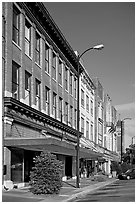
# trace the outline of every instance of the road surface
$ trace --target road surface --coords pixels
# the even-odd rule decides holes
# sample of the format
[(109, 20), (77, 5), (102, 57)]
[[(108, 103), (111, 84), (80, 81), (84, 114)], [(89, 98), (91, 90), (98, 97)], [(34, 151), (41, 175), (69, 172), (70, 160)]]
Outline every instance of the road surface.
[(83, 198), (78, 198), (75, 200), (72, 201), (75, 202), (135, 202), (135, 179), (131, 180), (118, 180), (115, 182), (111, 184), (97, 190), (82, 197)]

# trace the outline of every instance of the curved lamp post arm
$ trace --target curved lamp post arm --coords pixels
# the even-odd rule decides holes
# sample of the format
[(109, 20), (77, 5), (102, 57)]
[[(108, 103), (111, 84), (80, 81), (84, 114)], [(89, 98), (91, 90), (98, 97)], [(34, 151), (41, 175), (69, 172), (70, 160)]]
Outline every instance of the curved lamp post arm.
[(87, 49), (82, 53), (79, 55), (78, 54), (78, 59), (79, 59), (87, 52), (93, 49), (96, 50), (101, 50), (105, 47), (103, 46), (105, 45), (102, 44), (98, 45), (91, 47)]

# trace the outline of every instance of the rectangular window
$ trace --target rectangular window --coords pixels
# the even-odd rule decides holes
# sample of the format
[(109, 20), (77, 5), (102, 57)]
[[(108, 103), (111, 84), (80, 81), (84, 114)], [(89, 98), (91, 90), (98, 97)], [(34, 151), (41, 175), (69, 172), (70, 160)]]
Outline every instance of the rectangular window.
[(26, 71), (25, 72), (25, 102), (27, 105), (31, 105), (31, 74)]
[(57, 109), (56, 104), (57, 106), (56, 101), (57, 94), (53, 92), (53, 105), (52, 112), (55, 119), (56, 119), (56, 113)]
[(63, 100), (60, 96), (59, 98), (59, 119), (62, 123), (63, 118), (62, 109), (62, 104)]
[(73, 78), (71, 71), (70, 74), (70, 83), (69, 81), (70, 85), (70, 94), (72, 94), (73, 87), (72, 86), (72, 76)]
[(25, 20), (25, 53), (29, 56), (31, 56), (31, 25), (27, 22), (29, 21)]
[(86, 109), (89, 113), (89, 98), (86, 94)]
[(93, 101), (91, 99), (91, 104), (90, 102), (91, 106), (90, 108), (91, 110), (91, 116), (93, 116)]
[(66, 101), (65, 104), (64, 108), (65, 110), (64, 109), (65, 117), (65, 121), (67, 125), (68, 123), (68, 103)]
[(52, 65), (52, 76), (55, 80), (56, 78), (56, 55), (53, 51)]
[(19, 66), (15, 63), (13, 61), (12, 68), (12, 97), (18, 100), (19, 100)]
[(74, 97), (77, 98), (77, 80), (75, 76), (74, 79)]
[(98, 124), (98, 144), (102, 145), (103, 141), (103, 123), (102, 125), (99, 121)]
[(36, 38), (35, 51), (35, 59), (36, 63), (40, 65), (40, 36), (36, 31)]
[(68, 90), (68, 70), (66, 66), (65, 69), (65, 89)]
[(77, 128), (77, 110), (75, 108), (74, 113), (74, 127)]
[(59, 66), (58, 77), (59, 79), (58, 80), (60, 85), (62, 85), (62, 62), (59, 58)]
[(81, 117), (81, 131), (83, 134), (84, 136), (84, 119), (85, 118)]
[(81, 88), (81, 105), (84, 106), (84, 92)]
[(39, 111), (40, 109), (40, 81), (36, 79), (35, 82), (36, 86), (35, 91), (35, 101), (36, 107)]
[(70, 122), (71, 128), (73, 125), (73, 108), (74, 107), (70, 106)]
[(46, 114), (49, 115), (50, 113), (50, 89), (47, 87), (45, 87), (45, 95), (46, 109)]
[(45, 42), (45, 70), (48, 74), (49, 72), (49, 52), (50, 48)]
[(86, 121), (86, 138), (89, 139), (89, 123), (90, 122)]
[(12, 38), (14, 42), (18, 45), (20, 45), (20, 13), (16, 7), (14, 5), (13, 8), (13, 34)]
[(90, 138), (92, 142), (93, 140), (93, 124), (91, 124), (91, 134), (90, 132), (91, 138)]

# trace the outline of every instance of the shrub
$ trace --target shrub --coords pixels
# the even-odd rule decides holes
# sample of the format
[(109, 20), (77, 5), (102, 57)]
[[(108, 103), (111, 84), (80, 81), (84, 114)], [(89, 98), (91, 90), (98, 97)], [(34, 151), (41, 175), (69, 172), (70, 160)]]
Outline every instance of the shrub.
[(93, 181), (102, 182), (107, 180), (107, 177), (103, 175), (94, 175)]
[(112, 172), (112, 171), (116, 171), (116, 172), (118, 175), (121, 171), (121, 167), (118, 162), (114, 161), (112, 162), (110, 168), (111, 166), (111, 174)]
[(63, 165), (62, 167), (62, 162), (56, 159), (56, 156), (52, 154), (49, 152), (43, 152), (39, 155), (41, 156), (36, 156), (34, 159), (34, 163), (35, 165), (30, 173), (30, 187), (31, 185), (30, 191), (35, 194), (48, 194), (59, 193), (60, 190), (62, 185), (62, 171)]
[(121, 170), (122, 172), (126, 172), (128, 169), (132, 168), (131, 164), (124, 162), (121, 164)]

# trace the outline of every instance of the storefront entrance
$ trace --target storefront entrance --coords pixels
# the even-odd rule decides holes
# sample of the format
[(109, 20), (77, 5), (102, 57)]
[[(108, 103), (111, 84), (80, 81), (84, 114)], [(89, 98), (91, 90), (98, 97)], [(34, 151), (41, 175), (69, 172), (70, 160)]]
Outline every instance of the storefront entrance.
[(29, 182), (30, 178), (30, 170), (31, 172), (33, 165), (34, 167), (33, 158), (36, 156), (40, 154), (40, 152), (31, 151), (27, 150), (24, 150), (15, 148), (11, 150), (11, 179), (13, 182), (14, 183)]
[(65, 163), (65, 174), (67, 177), (67, 179), (72, 178), (72, 157), (70, 156), (66, 156)]

